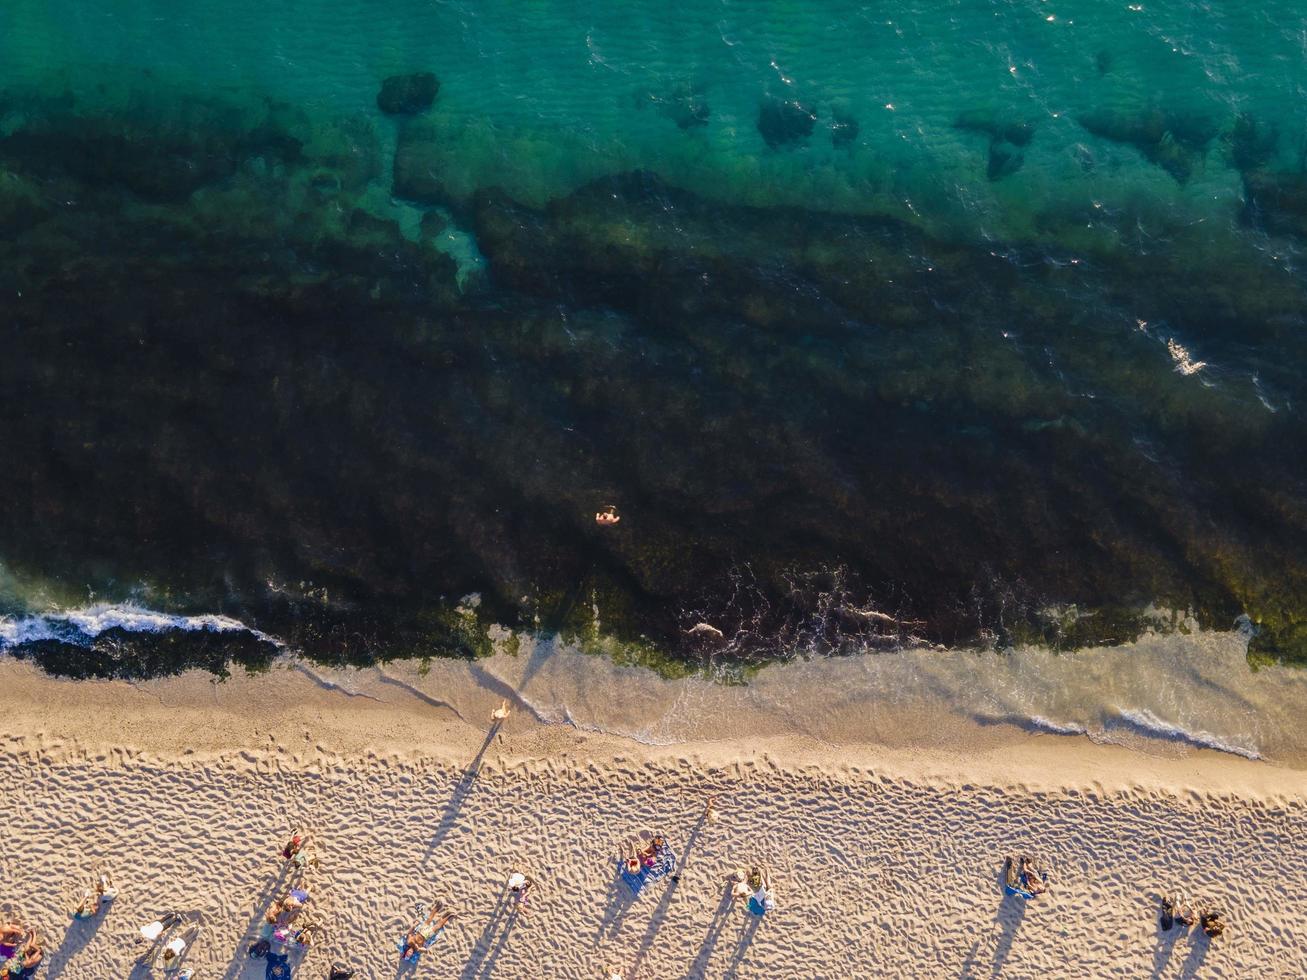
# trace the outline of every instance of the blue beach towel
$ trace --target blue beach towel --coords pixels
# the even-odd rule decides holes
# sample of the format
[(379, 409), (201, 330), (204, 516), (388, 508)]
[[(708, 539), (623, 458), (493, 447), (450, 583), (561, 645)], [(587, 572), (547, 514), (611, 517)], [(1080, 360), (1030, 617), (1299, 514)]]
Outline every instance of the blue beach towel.
[(664, 847), (658, 853), (656, 863), (651, 867), (646, 868), (644, 873), (648, 880), (657, 880), (675, 871), (676, 859), (674, 852), (668, 847)]
[(674, 871), (676, 866), (676, 858), (674, 853), (669, 847), (665, 847), (658, 853), (656, 862), (651, 866), (642, 865), (639, 874), (633, 874), (628, 871), (625, 860), (619, 860), (618, 865), (619, 875), (631, 890), (634, 895), (638, 895), (647, 882), (659, 880)]
[[(424, 944), (407, 957), (402, 956), (407, 945), (407, 937), (410, 930), (406, 930), (397, 943), (397, 949), (401, 953), (402, 962), (415, 963), (419, 960), (422, 953), (431, 948), (444, 932), (443, 926)], [(429, 912), (422, 915), (424, 921)]]
[(638, 874), (631, 874), (627, 869), (626, 860), (619, 860), (618, 865), (619, 876), (631, 891), (633, 895), (638, 896), (646, 881), (645, 868)]
[(1005, 893), (1008, 895), (1014, 895), (1026, 899), (1033, 899), (1035, 895), (1034, 891), (1030, 889), (1029, 875), (1023, 872), (1019, 876), (1020, 886), (1015, 886), (1005, 883)]

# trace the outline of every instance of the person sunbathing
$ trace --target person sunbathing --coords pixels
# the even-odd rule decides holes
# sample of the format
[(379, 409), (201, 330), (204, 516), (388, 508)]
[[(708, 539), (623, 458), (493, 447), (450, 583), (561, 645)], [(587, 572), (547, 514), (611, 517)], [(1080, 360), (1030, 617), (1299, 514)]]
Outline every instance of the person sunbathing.
[(268, 925), (276, 927), (287, 925), (303, 910), (310, 900), (305, 891), (293, 891), (280, 901), (274, 901), (265, 914), (265, 921)]
[(11, 961), (10, 972), (22, 977), (29, 976), (39, 965), (43, 961), (44, 951), (37, 941), (35, 930), (28, 934), (24, 944), (17, 954), (17, 961), (19, 968), (16, 972)]
[(433, 902), (427, 918), (406, 935), (401, 953), (401, 960), (405, 960), (425, 950), (443, 930), (454, 917), (454, 912), (443, 912), (439, 902)]
[(1047, 879), (1037, 870), (1029, 857), (1023, 855), (1020, 860), (1019, 877), (1024, 882), (1026, 890), (1035, 895), (1043, 894), (1047, 889)]
[(1204, 933), (1211, 939), (1216, 939), (1223, 935), (1226, 925), (1220, 911), (1205, 910), (1198, 918)]
[(14, 921), (0, 925), (0, 958), (7, 958), (12, 957), (27, 934), (25, 928), (19, 923)]

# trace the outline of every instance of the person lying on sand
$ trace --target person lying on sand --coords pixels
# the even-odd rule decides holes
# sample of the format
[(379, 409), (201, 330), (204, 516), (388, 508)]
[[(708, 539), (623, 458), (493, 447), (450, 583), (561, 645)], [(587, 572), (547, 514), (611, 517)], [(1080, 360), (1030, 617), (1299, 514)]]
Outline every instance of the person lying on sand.
[(1038, 871), (1029, 857), (1024, 855), (1020, 858), (1019, 867), (1019, 875), (1027, 890), (1037, 896), (1047, 891), (1047, 876)]
[(627, 838), (625, 845), (625, 867), (628, 874), (633, 875), (639, 875), (642, 869), (643, 863), (641, 856), (642, 852), (635, 838)]
[(1204, 910), (1198, 918), (1204, 933), (1211, 939), (1216, 939), (1222, 936), (1226, 928), (1222, 913), (1215, 910)]
[(308, 846), (313, 837), (309, 833), (295, 832), (283, 848), (281, 853), (284, 860), (291, 863), (299, 869), (317, 865), (317, 857), (309, 850)]
[(0, 958), (7, 958), (13, 956), (18, 946), (23, 940), (27, 934), (27, 930), (19, 923), (14, 921), (0, 925)]
[(441, 932), (454, 917), (454, 913), (443, 911), (439, 902), (432, 901), (428, 917), (406, 935), (401, 955), (401, 960), (406, 960), (424, 950)]
[(284, 926), (293, 920), (310, 900), (306, 892), (302, 891), (293, 891), (284, 898), (278, 901), (274, 901), (264, 914), (265, 922), (272, 926)]
[(17, 952), (15, 958), (10, 961), (9, 972), (20, 977), (27, 977), (32, 974), (43, 960), (44, 952), (37, 939), (34, 929), (27, 936), (22, 946)]

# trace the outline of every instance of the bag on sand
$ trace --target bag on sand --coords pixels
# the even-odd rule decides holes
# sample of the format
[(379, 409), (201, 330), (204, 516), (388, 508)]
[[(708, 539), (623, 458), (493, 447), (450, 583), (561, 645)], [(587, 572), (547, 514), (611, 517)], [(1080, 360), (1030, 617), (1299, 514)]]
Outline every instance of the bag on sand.
[(332, 965), (328, 980), (350, 980), (355, 974), (355, 970), (337, 963)]

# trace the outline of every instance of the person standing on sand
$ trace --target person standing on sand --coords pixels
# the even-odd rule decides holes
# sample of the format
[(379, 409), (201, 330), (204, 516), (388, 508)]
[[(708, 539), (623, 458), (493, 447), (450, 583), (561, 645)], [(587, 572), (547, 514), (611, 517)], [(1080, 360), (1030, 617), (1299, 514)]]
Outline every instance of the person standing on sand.
[(507, 884), (509, 892), (516, 898), (516, 908), (526, 913), (528, 899), (536, 884), (535, 880), (522, 872), (514, 870), (510, 875)]
[(501, 701), (501, 705), (492, 712), (490, 717), (493, 726), (497, 726), (501, 724), (506, 720), (510, 713), (509, 703), (507, 699)]

